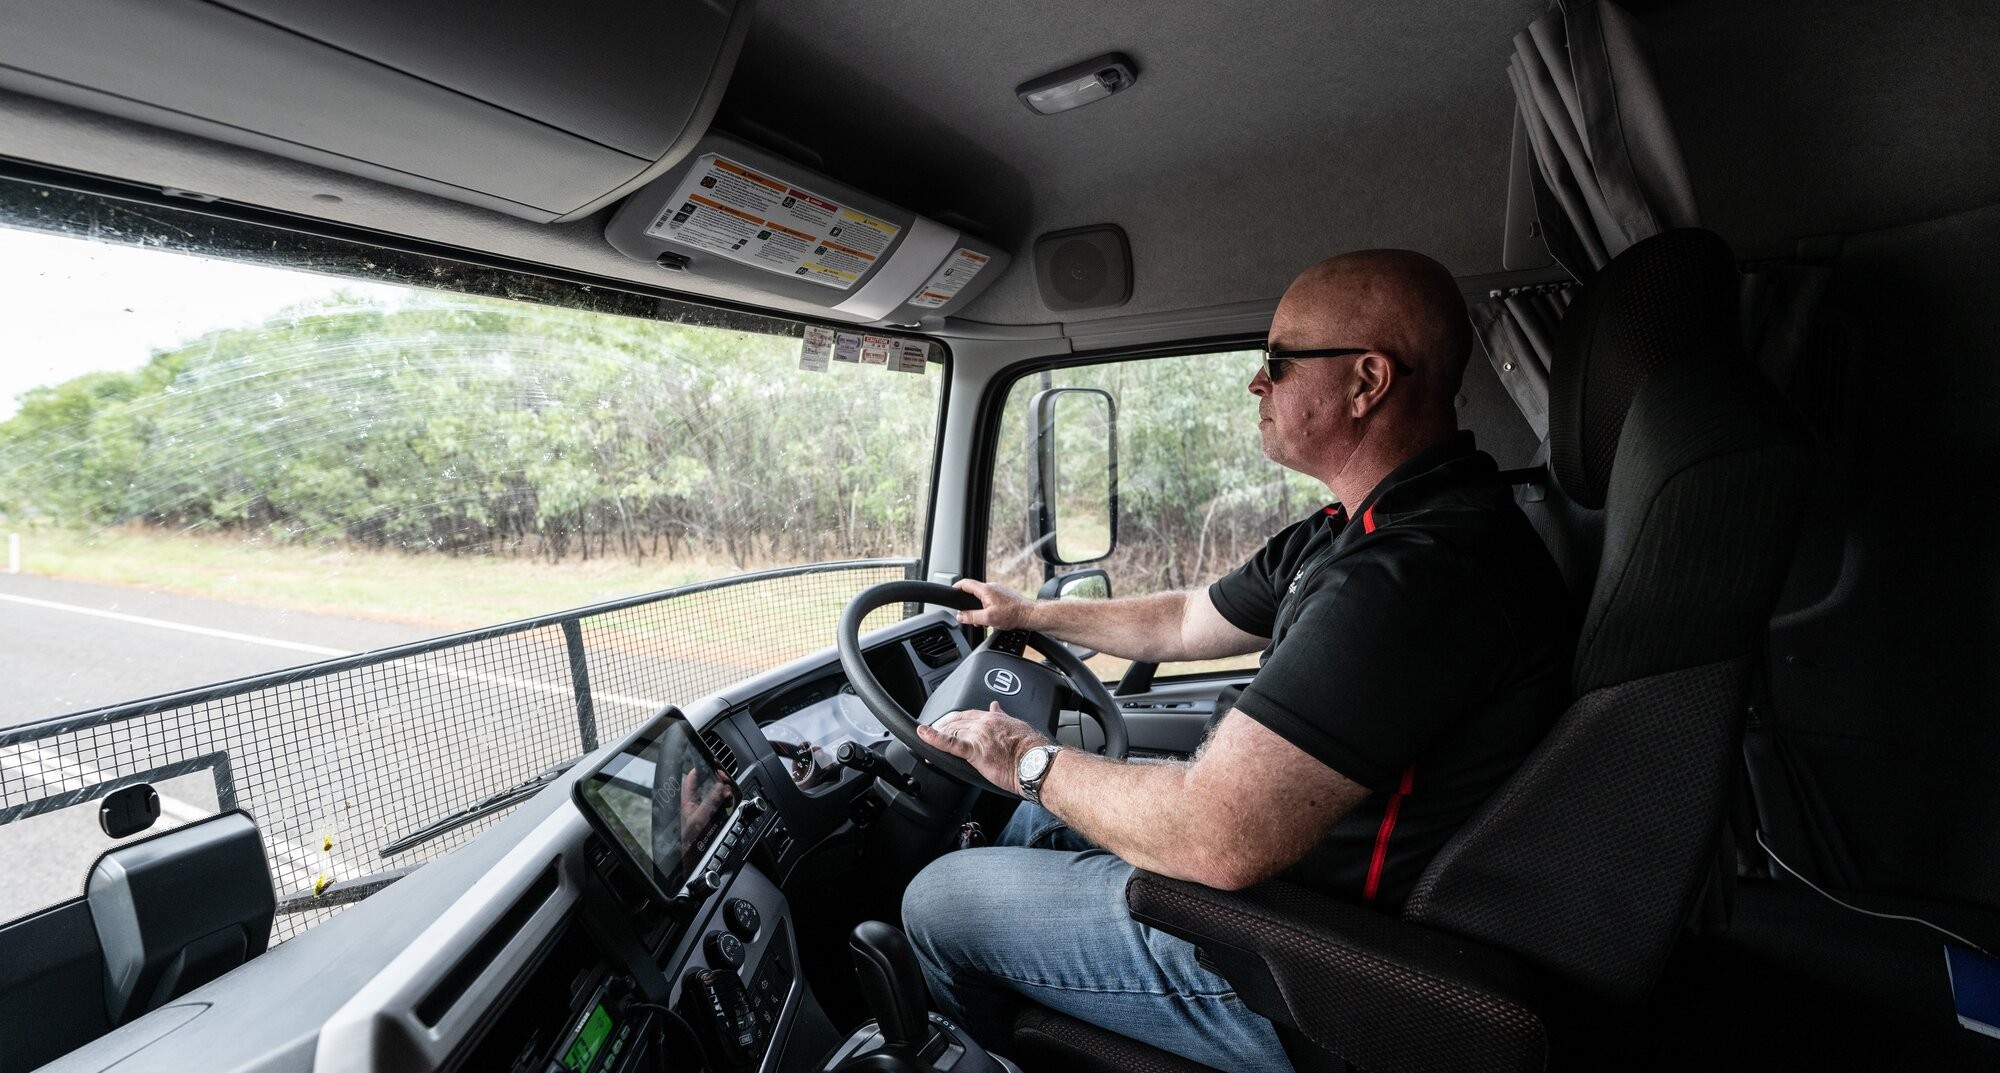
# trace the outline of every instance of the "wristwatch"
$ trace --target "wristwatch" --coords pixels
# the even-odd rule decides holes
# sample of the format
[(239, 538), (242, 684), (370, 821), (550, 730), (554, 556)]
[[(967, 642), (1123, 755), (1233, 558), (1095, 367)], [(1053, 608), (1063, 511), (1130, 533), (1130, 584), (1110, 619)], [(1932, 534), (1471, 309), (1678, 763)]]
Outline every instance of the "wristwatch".
[(1040, 804), (1040, 791), (1055, 758), (1063, 747), (1056, 744), (1045, 744), (1031, 749), (1023, 754), (1017, 766), (1017, 778), (1023, 797), (1031, 803)]

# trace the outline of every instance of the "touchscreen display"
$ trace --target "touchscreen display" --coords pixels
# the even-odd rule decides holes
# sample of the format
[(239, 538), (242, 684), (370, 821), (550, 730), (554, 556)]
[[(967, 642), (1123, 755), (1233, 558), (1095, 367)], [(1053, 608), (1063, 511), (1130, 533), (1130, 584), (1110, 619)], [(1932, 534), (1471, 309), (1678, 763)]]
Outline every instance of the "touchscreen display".
[(621, 749), (577, 784), (577, 798), (596, 826), (616, 844), (639, 871), (653, 881), (664, 898), (679, 893), (694, 866), (726, 822), (737, 801), (736, 787), (725, 775), (713, 768), (686, 719), (671, 709), (631, 739)]

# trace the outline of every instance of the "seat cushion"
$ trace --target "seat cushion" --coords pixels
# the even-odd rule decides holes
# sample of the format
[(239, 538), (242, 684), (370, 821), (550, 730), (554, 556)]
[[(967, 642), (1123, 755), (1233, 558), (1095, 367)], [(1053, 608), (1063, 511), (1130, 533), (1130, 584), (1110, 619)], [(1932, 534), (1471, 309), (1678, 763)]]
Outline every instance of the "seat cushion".
[(1218, 1073), (1209, 1067), (1106, 1030), (1029, 1003), (1015, 1021), (1008, 1057), (1027, 1073)]

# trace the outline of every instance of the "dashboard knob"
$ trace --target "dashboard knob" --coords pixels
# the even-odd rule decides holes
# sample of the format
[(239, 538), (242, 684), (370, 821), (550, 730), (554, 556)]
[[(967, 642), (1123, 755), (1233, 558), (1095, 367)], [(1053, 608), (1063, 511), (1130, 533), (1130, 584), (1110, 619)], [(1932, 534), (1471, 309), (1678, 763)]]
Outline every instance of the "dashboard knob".
[(719, 869), (711, 868), (705, 870), (691, 880), (689, 884), (690, 889), (698, 895), (712, 894), (720, 890), (723, 883), (722, 875)]
[(742, 941), (735, 935), (720, 930), (708, 934), (704, 941), (704, 948), (711, 965), (735, 969), (743, 964), (745, 957)]
[(729, 900), (723, 911), (724, 921), (730, 932), (741, 939), (748, 940), (755, 936), (761, 925), (761, 917), (755, 905), (747, 900), (740, 898)]
[(767, 804), (764, 798), (760, 795), (751, 797), (742, 803), (742, 809), (747, 817), (757, 817), (767, 810)]

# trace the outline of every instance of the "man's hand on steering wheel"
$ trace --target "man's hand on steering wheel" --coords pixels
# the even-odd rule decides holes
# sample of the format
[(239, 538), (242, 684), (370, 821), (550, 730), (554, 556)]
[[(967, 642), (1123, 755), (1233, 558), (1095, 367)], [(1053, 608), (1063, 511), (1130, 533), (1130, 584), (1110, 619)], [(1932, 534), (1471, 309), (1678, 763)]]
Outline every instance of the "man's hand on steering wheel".
[(977, 597), (981, 604), (980, 608), (958, 612), (957, 619), (962, 624), (1004, 630), (1029, 630), (1028, 618), (1034, 603), (1007, 587), (971, 579), (960, 579), (952, 587)]
[[(841, 615), (836, 641), (842, 669), (859, 698), (874, 716), (920, 760), (942, 774), (974, 788), (1016, 794), (1015, 762), (1023, 751), (1054, 736), (1066, 707), (1073, 699), (1104, 731), (1103, 755), (1116, 761), (1127, 756), (1128, 734), (1120, 704), (1100, 678), (1064, 643), (1034, 630), (1000, 625), (1033, 604), (1006, 590), (978, 583), (954, 587), (914, 580), (885, 582), (858, 593)], [(865, 657), (860, 638), (861, 623), (876, 607), (897, 603), (933, 603), (965, 613), (967, 622), (999, 626), (932, 687), (922, 712), (913, 714), (884, 686)], [(958, 737), (933, 736), (925, 727), (941, 721)], [(1026, 657), (1029, 647), (1046, 659), (1046, 663)]]
[(986, 710), (971, 709), (949, 712), (931, 724), (918, 726), (917, 734), (925, 743), (968, 761), (993, 786), (1019, 796), (1018, 767), (1021, 757), (1031, 748), (1049, 743), (1049, 739), (1024, 722), (1005, 713), (997, 700)]

